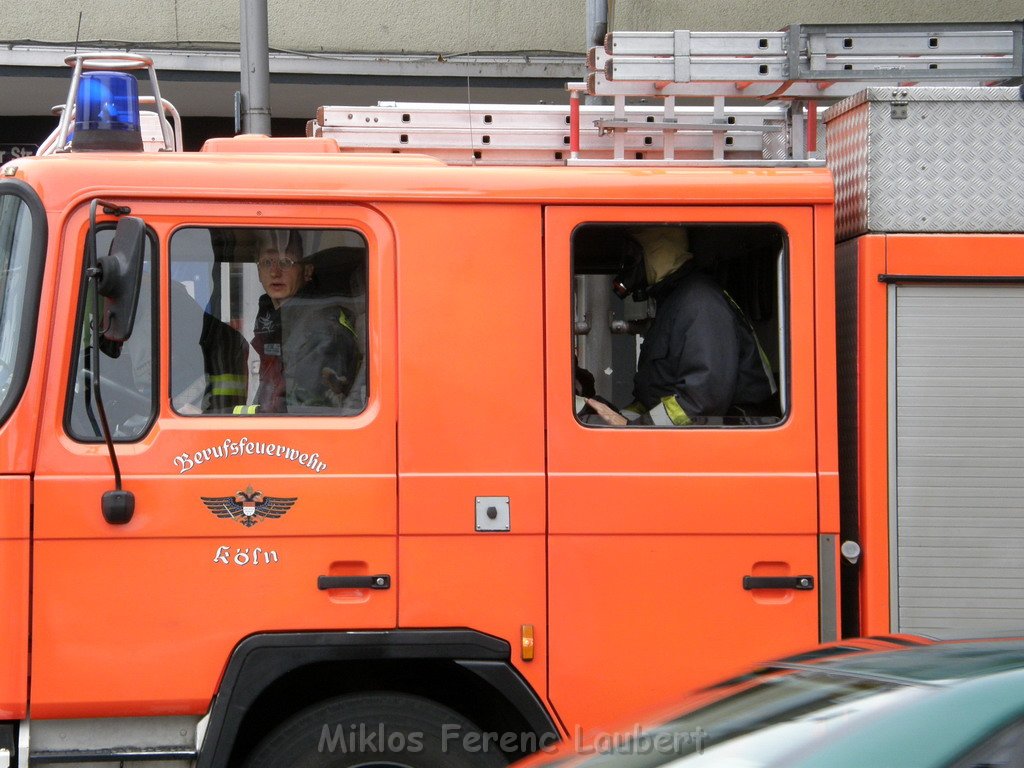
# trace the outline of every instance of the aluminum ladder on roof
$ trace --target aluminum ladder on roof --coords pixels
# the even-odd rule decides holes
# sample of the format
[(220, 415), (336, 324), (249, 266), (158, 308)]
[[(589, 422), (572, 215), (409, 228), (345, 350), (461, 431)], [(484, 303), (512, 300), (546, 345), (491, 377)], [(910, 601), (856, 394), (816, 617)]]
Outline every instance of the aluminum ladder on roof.
[[(430, 154), (451, 164), (478, 165), (563, 165), (570, 159), (571, 137), (570, 111), (566, 105), (436, 104), (382, 102), (373, 107), (321, 107), (307, 127), (308, 135), (334, 138), (343, 149), (374, 152), (410, 152)], [(737, 160), (762, 160), (764, 133), (782, 131), (786, 112), (785, 106), (740, 105), (732, 109), (724, 156)], [(623, 113), (639, 127), (623, 139), (623, 144), (635, 160), (664, 157), (666, 135), (659, 123), (662, 117), (660, 105), (626, 106)], [(582, 124), (578, 131), (580, 157), (596, 161), (612, 158), (614, 134), (597, 127), (615, 116), (613, 106), (582, 106)], [(694, 129), (681, 137), (675, 150), (682, 156), (692, 159), (711, 157), (714, 141), (715, 113), (709, 106), (679, 108), (678, 117)]]
[[(850, 25), (795, 25), (777, 32), (612, 32), (603, 46), (589, 50), (586, 82), (568, 84), (570, 106), (381, 103), (374, 107), (321, 107), (306, 129), (309, 135), (331, 137), (345, 150), (428, 153), (450, 163), (491, 165), (594, 164), (635, 164), (750, 163), (767, 158), (774, 164), (805, 161), (814, 156), (818, 135), (817, 106), (847, 97), (869, 86), (918, 84), (957, 85), (1020, 82), (1024, 74), (1022, 47), (1024, 22), (995, 23)], [(581, 94), (612, 98), (612, 106), (579, 106)], [(676, 106), (679, 98), (710, 99), (712, 106)]]
[[(641, 127), (625, 113), (626, 98), (663, 99), (665, 107), (665, 134), (679, 130), (673, 106), (679, 97), (713, 97), (722, 124), (725, 98), (782, 101), (789, 104), (790, 155), (805, 159), (817, 141), (816, 106), (821, 101), (834, 102), (873, 85), (972, 85), (1019, 84), (1024, 77), (1024, 22), (970, 23), (856, 25), (852, 24), (794, 25), (777, 32), (612, 32), (606, 37), (605, 46), (590, 49), (586, 85), (570, 86), (574, 99), (583, 91), (590, 95), (614, 98), (616, 115), (598, 127), (615, 135), (615, 160), (625, 160), (625, 135)], [(714, 157), (724, 158), (719, 140)], [(725, 125), (719, 125), (717, 137), (724, 135)]]
[(588, 51), (588, 93), (604, 96), (717, 96), (747, 98), (844, 98), (868, 86), (934, 82), (962, 85), (972, 82), (981, 85), (1024, 77), (1022, 46), (1024, 22), (940, 24), (794, 25), (777, 32), (610, 32), (604, 45)]

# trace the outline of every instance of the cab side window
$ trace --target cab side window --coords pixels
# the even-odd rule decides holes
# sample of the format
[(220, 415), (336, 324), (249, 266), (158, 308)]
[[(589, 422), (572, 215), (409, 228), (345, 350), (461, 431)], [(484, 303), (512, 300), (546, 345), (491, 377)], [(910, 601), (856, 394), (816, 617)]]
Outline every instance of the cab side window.
[[(113, 440), (117, 442), (130, 442), (142, 439), (156, 417), (156, 346), (154, 316), (157, 311), (156, 294), (156, 272), (153, 259), (156, 246), (152, 238), (146, 237), (144, 263), (138, 307), (131, 337), (121, 344), (104, 339), (95, 340), (92, 333), (92, 318), (96, 307), (94, 293), (88, 280), (83, 279), (78, 316), (78, 337), (65, 422), (68, 434), (80, 442), (98, 442), (103, 440), (93, 382), (99, 377), (103, 405)], [(107, 253), (114, 236), (113, 227), (96, 231), (97, 253)]]
[(367, 401), (366, 362), (367, 245), (361, 234), (348, 230), (215, 228), (190, 227), (178, 230), (171, 238), (169, 296), (171, 343), (170, 397), (174, 410), (181, 415), (227, 414), (259, 416), (290, 415), (356, 415), (364, 409)]
[(572, 236), (573, 282), (574, 383), (576, 419), (588, 426), (719, 428), (762, 428), (779, 424), (787, 414), (787, 244), (784, 232), (777, 225), (679, 223), (643, 224), (588, 224), (577, 227)]
[(44, 236), (40, 229), (41, 214), (37, 199), (30, 200), (10, 191), (8, 186), (0, 196), (0, 424), (4, 421), (16, 402), (27, 377), (36, 320), (35, 312), (39, 299), (39, 286), (42, 269)]

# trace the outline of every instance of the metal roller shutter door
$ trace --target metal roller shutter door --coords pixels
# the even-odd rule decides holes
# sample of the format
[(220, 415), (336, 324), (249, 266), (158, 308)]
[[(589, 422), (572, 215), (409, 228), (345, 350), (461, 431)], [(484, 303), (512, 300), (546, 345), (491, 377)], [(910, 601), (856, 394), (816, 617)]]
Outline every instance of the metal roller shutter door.
[(943, 637), (1024, 635), (1024, 285), (963, 285), (895, 286), (895, 362), (894, 366), (895, 424), (893, 488), (895, 536), (892, 541), (894, 630)]

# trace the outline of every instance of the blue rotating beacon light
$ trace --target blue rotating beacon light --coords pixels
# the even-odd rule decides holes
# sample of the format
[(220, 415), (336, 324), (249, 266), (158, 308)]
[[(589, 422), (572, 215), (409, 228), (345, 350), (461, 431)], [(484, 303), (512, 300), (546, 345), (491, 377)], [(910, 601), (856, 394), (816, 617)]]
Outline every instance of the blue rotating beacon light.
[(134, 76), (124, 72), (108, 71), (82, 72), (78, 86), (71, 151), (96, 151), (100, 150), (131, 151), (144, 151), (140, 122), (137, 81)]

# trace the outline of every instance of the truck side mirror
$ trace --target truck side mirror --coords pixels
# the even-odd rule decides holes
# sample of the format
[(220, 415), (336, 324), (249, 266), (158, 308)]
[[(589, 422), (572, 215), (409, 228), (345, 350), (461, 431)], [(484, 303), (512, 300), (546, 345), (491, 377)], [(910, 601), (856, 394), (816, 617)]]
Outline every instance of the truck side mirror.
[(102, 336), (104, 340), (120, 344), (127, 340), (131, 335), (139, 299), (144, 253), (145, 223), (141, 218), (123, 216), (118, 221), (108, 255), (98, 257), (97, 264), (99, 269), (97, 292), (104, 297), (103, 308)]

